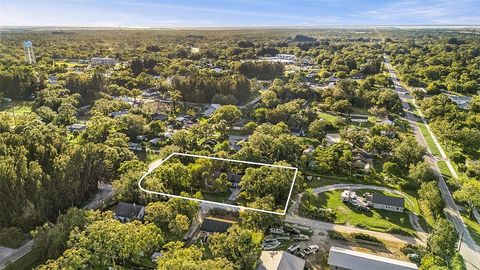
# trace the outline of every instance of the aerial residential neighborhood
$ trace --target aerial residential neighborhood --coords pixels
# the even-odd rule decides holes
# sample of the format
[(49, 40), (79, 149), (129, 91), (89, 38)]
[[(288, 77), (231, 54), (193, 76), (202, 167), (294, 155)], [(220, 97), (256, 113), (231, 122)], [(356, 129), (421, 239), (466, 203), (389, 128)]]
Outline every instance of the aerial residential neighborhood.
[(110, 1), (18, 1), (0, 2), (0, 207), (0, 269), (13, 270), (99, 269), (214, 270), (480, 270), (480, 30), (479, 4), (475, 1), (334, 1)]

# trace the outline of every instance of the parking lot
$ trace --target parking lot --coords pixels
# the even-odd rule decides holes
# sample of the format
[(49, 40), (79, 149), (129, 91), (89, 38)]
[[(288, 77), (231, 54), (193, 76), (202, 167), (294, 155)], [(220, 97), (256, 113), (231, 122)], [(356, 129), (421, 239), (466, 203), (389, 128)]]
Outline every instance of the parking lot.
[[(306, 260), (306, 265), (311, 269), (323, 269), (327, 265), (328, 253), (331, 246), (336, 246), (387, 257), (394, 259), (405, 259), (405, 255), (400, 250), (405, 243), (393, 241), (382, 241), (382, 245), (373, 245), (330, 238), (327, 231), (322, 229), (316, 228), (309, 231), (305, 230), (308, 228), (300, 226), (304, 230), (300, 230), (300, 234), (308, 235), (308, 240), (300, 241), (293, 240), (293, 236), (296, 232), (290, 233), (285, 229), (281, 235), (281, 231), (277, 231), (266, 236), (266, 239), (278, 239), (279, 245), (266, 250), (283, 250), (302, 258)], [(304, 250), (313, 245), (318, 246), (318, 250), (309, 254), (305, 254)], [(287, 250), (290, 248), (294, 247), (299, 246), (293, 250)]]

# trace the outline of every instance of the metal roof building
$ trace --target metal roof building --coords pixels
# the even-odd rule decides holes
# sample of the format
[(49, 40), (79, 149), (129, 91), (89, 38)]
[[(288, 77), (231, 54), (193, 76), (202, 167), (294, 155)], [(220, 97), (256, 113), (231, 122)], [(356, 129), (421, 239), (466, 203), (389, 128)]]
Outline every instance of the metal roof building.
[(328, 263), (331, 270), (414, 270), (418, 269), (417, 265), (413, 263), (398, 260), (365, 253), (337, 247), (332, 246), (329, 253)]

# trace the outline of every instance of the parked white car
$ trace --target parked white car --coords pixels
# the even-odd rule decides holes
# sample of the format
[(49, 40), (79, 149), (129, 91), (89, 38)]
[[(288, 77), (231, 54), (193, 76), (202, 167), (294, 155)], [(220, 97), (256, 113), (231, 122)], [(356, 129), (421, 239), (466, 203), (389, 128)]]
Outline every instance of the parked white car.
[(281, 228), (270, 228), (269, 231), (271, 234), (275, 234), (282, 235), (284, 234), (284, 230)]
[(263, 250), (271, 250), (277, 248), (281, 244), (278, 240), (274, 239), (270, 239), (272, 240), (264, 241), (264, 243), (262, 245)]
[(280, 242), (276, 239), (264, 239), (263, 243), (266, 244), (270, 244)]
[(295, 255), (298, 257), (303, 258), (307, 255), (303, 252), (298, 250), (299, 251), (294, 252), (294, 256)]
[(287, 251), (293, 254), (295, 251), (299, 251), (300, 247), (300, 245), (291, 245), (291, 246), (287, 248)]
[(295, 235), (291, 238), (294, 240), (299, 241), (307, 241), (309, 240), (309, 236), (302, 234), (297, 234), (299, 235)]
[(303, 252), (307, 255), (316, 253), (319, 248), (318, 245), (310, 245), (304, 249)]

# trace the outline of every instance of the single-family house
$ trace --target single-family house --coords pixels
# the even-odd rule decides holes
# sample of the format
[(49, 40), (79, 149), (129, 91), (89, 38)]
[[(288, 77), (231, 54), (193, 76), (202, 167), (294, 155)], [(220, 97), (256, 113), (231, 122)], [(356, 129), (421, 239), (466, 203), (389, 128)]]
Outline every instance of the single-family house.
[(128, 142), (128, 148), (133, 151), (142, 151), (143, 149), (140, 143), (130, 142)]
[(455, 103), (458, 107), (464, 110), (467, 110), (471, 101), (472, 98), (468, 96), (453, 95), (449, 94), (448, 96), (451, 101)]
[(325, 137), (327, 146), (333, 145), (334, 144), (340, 142), (341, 138), (341, 137), (339, 133), (327, 133)]
[(239, 151), (242, 147), (243, 142), (247, 141), (249, 137), (247, 134), (247, 136), (229, 135), (229, 140), (230, 148), (234, 150)]
[(67, 131), (72, 133), (76, 132), (80, 132), (86, 130), (87, 126), (83, 124), (71, 124), (73, 125), (67, 126)]
[(373, 206), (373, 208), (386, 210), (398, 212), (403, 212), (404, 210), (404, 198), (400, 197), (384, 195), (385, 194), (375, 193), (372, 197), (370, 203), (369, 201), (369, 205)]
[[(228, 173), (225, 173), (227, 177), (227, 181), (229, 181), (232, 185), (234, 188), (238, 187), (241, 180), (243, 176), (243, 175), (236, 174), (231, 172), (226, 172)], [(218, 172), (214, 172), (212, 177), (215, 179), (219, 177), (220, 176), (222, 172), (216, 171)]]
[(395, 270), (414, 270), (418, 269), (417, 265), (413, 263), (389, 258), (343, 248), (332, 246), (329, 251), (328, 264), (331, 270), (378, 270), (382, 269)]
[(257, 270), (303, 270), (305, 266), (305, 260), (284, 251), (262, 251), (260, 256), (258, 265)]
[(57, 77), (53, 75), (51, 75), (47, 77), (50, 84), (55, 85), (58, 83)]
[(251, 121), (247, 119), (239, 118), (241, 119), (236, 120), (233, 124), (231, 128), (234, 130), (238, 130), (239, 131), (244, 130), (244, 126)]
[(142, 220), (145, 214), (145, 207), (141, 205), (119, 202), (115, 209), (115, 217), (122, 222), (128, 222), (132, 220)]
[(225, 219), (223, 219), (212, 217), (206, 217), (203, 221), (200, 227), (199, 231), (202, 232), (207, 235), (214, 233), (222, 233), (227, 232), (227, 231), (233, 224), (237, 223), (237, 222)]
[(168, 120), (168, 115), (160, 113), (155, 113), (151, 115), (153, 121), (154, 120), (160, 121), (164, 121)]
[(164, 140), (161, 138), (155, 137), (157, 138), (154, 138), (150, 140), (149, 141), (150, 144), (155, 145)]
[(164, 255), (163, 254), (162, 252), (154, 252), (151, 257), (152, 262), (155, 262)]
[(219, 104), (211, 104), (207, 106), (206, 105), (205, 109), (202, 114), (206, 117), (209, 117), (220, 107), (222, 106)]
[(311, 144), (309, 147), (303, 150), (303, 154), (310, 156), (312, 155), (315, 150), (315, 149)]
[(117, 61), (115, 58), (103, 57), (92, 57), (90, 61), (92, 65), (114, 65), (118, 62)]
[(368, 115), (352, 114), (350, 114), (350, 121), (356, 123), (367, 123), (368, 121)]
[(122, 110), (120, 111), (112, 112), (107, 115), (114, 118), (117, 118), (125, 115), (128, 114), (128, 110)]

